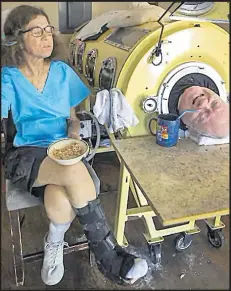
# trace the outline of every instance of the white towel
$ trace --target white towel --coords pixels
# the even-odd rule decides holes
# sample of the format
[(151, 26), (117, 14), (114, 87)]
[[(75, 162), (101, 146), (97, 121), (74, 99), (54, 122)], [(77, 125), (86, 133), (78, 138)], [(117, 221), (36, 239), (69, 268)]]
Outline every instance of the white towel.
[[(154, 22), (158, 20), (165, 11), (163, 8), (157, 6), (153, 6), (151, 7), (143, 7), (135, 9), (128, 10), (122, 11), (115, 17), (108, 22), (107, 27), (110, 28), (131, 27), (143, 24), (149, 22)], [(166, 23), (167, 22), (171, 22), (171, 20), (169, 17), (170, 13), (168, 11), (164, 17), (163, 16), (162, 22)]]
[[(86, 25), (82, 28), (76, 36), (76, 39), (84, 40), (99, 33), (102, 27), (107, 24), (107, 28), (111, 28), (128, 27), (133, 26), (140, 25), (147, 22), (153, 21), (157, 21), (159, 18), (165, 11), (163, 8), (157, 6), (143, 7), (125, 10), (115, 10), (104, 13), (97, 17), (93, 19)], [(167, 13), (164, 17), (162, 21), (165, 22), (172, 22), (169, 18), (170, 13)]]
[(100, 32), (102, 27), (106, 24), (112, 19), (114, 19), (114, 17), (116, 17), (119, 12), (119, 11), (115, 10), (117, 11), (111, 11), (104, 13), (101, 15), (93, 19), (86, 25), (82, 28), (76, 36), (76, 39), (84, 40), (99, 33)]
[(225, 144), (229, 144), (229, 140), (230, 140), (229, 136), (222, 138), (214, 138), (205, 136), (200, 134), (195, 131), (190, 129), (191, 130), (188, 130), (187, 136), (194, 141), (199, 145), (212, 145)]
[(103, 90), (97, 93), (96, 100), (95, 104), (93, 108), (93, 112), (97, 119), (99, 123), (103, 125), (107, 125), (110, 133), (116, 132), (132, 126), (136, 126), (139, 122), (133, 111), (132, 107), (128, 103), (125, 96), (123, 94), (119, 89), (114, 88), (109, 91), (107, 90)]

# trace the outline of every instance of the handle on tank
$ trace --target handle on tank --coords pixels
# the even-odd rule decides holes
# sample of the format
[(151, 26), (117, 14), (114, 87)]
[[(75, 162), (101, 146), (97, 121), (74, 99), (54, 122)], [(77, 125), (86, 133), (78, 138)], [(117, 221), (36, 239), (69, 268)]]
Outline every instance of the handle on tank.
[(157, 118), (154, 117), (150, 119), (148, 125), (149, 130), (152, 135), (156, 136), (156, 133), (153, 132), (151, 128), (151, 124), (154, 119), (157, 123)]
[(86, 161), (90, 161), (94, 156), (95, 155), (100, 143), (100, 127), (97, 119), (94, 114), (89, 111), (82, 110), (84, 111), (80, 111), (76, 113), (76, 115), (80, 114), (84, 114), (88, 115), (92, 118), (95, 123), (96, 129), (96, 143), (94, 147), (91, 152), (90, 145), (89, 147), (89, 151), (85, 159)]

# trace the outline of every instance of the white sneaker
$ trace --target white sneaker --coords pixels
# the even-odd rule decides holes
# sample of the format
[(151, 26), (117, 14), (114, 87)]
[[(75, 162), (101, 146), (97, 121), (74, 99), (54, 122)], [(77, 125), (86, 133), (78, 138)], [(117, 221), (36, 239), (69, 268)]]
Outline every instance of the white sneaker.
[(134, 284), (135, 282), (146, 275), (148, 271), (148, 265), (146, 261), (146, 260), (140, 258), (136, 258), (134, 261), (134, 265), (133, 266), (130, 270), (126, 276), (126, 279), (130, 280), (130, 284)]
[(63, 255), (63, 247), (68, 245), (67, 243), (63, 241), (58, 243), (51, 243), (47, 242), (47, 234), (44, 239), (44, 256), (43, 265), (41, 271), (41, 276), (44, 283), (48, 285), (54, 285), (60, 282), (64, 274)]

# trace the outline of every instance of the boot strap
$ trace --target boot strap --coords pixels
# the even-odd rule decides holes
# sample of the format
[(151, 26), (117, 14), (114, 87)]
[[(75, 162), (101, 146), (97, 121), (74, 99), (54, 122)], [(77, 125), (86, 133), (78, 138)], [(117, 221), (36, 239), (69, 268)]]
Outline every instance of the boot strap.
[(103, 239), (100, 241), (92, 243), (91, 244), (91, 240), (89, 244), (91, 248), (92, 247), (93, 250), (97, 260), (100, 261), (109, 255), (115, 248), (117, 244), (116, 240), (115, 239), (111, 234), (110, 231), (107, 236)]
[(87, 203), (89, 204), (84, 207), (80, 208), (75, 208), (75, 213), (76, 211), (77, 216), (83, 216), (89, 213), (90, 212), (94, 211), (97, 205), (98, 206), (100, 204), (100, 200), (99, 197), (95, 199)]
[(90, 247), (95, 255), (96, 259), (98, 265), (102, 265), (99, 269), (104, 270), (104, 274), (106, 275), (105, 271), (113, 274), (113, 276), (125, 278), (127, 274), (132, 267), (134, 263), (135, 256), (126, 252), (119, 246), (118, 245), (114, 237), (110, 232), (101, 242), (94, 243), (90, 243)]

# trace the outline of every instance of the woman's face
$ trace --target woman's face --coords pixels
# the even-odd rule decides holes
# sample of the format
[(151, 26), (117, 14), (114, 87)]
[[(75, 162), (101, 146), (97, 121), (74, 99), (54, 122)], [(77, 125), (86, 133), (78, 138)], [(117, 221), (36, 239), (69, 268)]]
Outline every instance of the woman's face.
[[(30, 21), (24, 29), (24, 31), (34, 28), (34, 29), (27, 32), (24, 32), (24, 48), (27, 53), (32, 56), (38, 58), (44, 58), (44, 59), (50, 56), (53, 50), (53, 35), (48, 26), (50, 26), (45, 16), (39, 15), (37, 17)], [(41, 33), (41, 28), (42, 30), (42, 35), (40, 35)], [(46, 31), (43, 29), (46, 28)]]
[(182, 117), (182, 121), (189, 127), (194, 128), (198, 132), (211, 136), (218, 137), (223, 137), (229, 135), (229, 104), (225, 102), (215, 93), (211, 90), (207, 88), (198, 86), (194, 86), (185, 90), (183, 94), (181, 95), (179, 100), (178, 107), (180, 113), (188, 109), (197, 109), (198, 111), (194, 113), (187, 113)]

